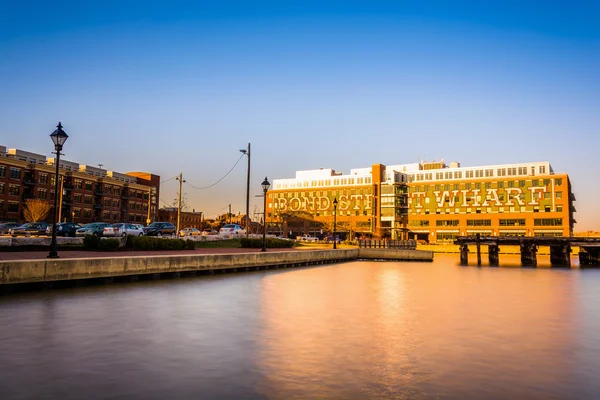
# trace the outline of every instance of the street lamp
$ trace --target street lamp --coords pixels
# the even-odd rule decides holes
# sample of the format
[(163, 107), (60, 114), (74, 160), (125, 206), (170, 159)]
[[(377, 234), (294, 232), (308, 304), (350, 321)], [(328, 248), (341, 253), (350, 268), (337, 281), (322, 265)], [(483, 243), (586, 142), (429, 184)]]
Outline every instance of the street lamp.
[(334, 198), (333, 204), (334, 208), (334, 212), (333, 229), (333, 241), (334, 239), (333, 249), (337, 249), (336, 230), (336, 223), (337, 207), (338, 203), (337, 198)]
[(250, 184), (250, 156), (251, 158), (250, 149), (250, 143), (248, 143), (248, 148), (239, 150), (243, 154), (247, 155), (248, 159), (247, 176), (247, 182), (246, 205), (246, 238), (250, 237), (249, 236), (250, 227), (249, 206)]
[(59, 122), (55, 131), (50, 136), (54, 144), (56, 153), (55, 185), (54, 208), (52, 224), (52, 238), (48, 258), (59, 258), (57, 251), (56, 228), (58, 208), (59, 186), (59, 167), (61, 150), (68, 137), (62, 128), (61, 122)]
[(267, 223), (266, 219), (267, 215), (266, 209), (267, 197), (267, 192), (270, 186), (270, 184), (266, 176), (265, 178), (261, 185), (262, 185), (264, 196), (263, 220), (263, 231), (262, 252), (266, 252), (266, 231)]

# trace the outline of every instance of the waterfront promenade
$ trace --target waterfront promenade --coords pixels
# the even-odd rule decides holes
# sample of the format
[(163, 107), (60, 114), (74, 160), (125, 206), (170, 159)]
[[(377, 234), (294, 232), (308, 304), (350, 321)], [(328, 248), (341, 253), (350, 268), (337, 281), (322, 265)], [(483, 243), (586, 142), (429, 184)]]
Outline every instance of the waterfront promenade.
[(23, 258), (15, 258), (11, 260), (0, 260), (0, 286), (15, 284), (42, 283), (105, 278), (137, 277), (145, 275), (166, 276), (185, 274), (213, 274), (217, 272), (234, 272), (278, 268), (298, 267), (342, 262), (362, 259), (381, 260), (433, 261), (433, 253), (427, 251), (388, 249), (314, 249), (310, 251), (302, 251), (290, 249), (284, 249), (262, 252), (258, 249), (212, 249), (177, 251), (145, 251), (97, 252), (83, 251), (61, 252), (61, 258), (46, 259), (47, 252), (35, 252), (5, 253), (13, 255), (21, 254)]

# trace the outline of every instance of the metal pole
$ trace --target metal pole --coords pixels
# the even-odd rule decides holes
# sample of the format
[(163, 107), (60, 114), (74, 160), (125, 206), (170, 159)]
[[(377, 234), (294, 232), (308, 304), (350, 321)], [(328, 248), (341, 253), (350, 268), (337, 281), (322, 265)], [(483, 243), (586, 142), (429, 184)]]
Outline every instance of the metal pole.
[(250, 181), (250, 165), (251, 155), (250, 151), (251, 147), (250, 143), (248, 143), (247, 155), (248, 159), (247, 176), (247, 183), (246, 204), (246, 238), (250, 237), (249, 236), (250, 224), (249, 207), (249, 203)]
[(228, 206), (229, 208), (228, 207), (228, 212), (229, 222), (227, 223), (231, 224), (231, 217), (232, 219), (231, 210), (231, 204), (229, 204)]
[(62, 215), (62, 211), (63, 193), (64, 189), (63, 184), (64, 186), (63, 178), (61, 175), (60, 180), (60, 195), (59, 200), (58, 215), (57, 222), (60, 223), (61, 221)]
[(52, 225), (52, 236), (49, 255), (48, 254), (48, 258), (59, 258), (57, 251), (56, 227), (58, 211), (57, 206), (59, 195), (59, 171), (60, 153), (62, 149), (62, 145), (57, 145), (55, 146), (57, 158), (56, 156), (55, 182), (55, 186), (54, 207)]
[(263, 217), (263, 231), (262, 252), (266, 252), (266, 231), (267, 223), (266, 219), (267, 215), (266, 213), (267, 189), (263, 189), (264, 195)]
[(179, 178), (177, 178), (179, 181), (178, 201), (177, 214), (177, 235), (179, 235), (180, 229), (180, 224), (181, 204), (181, 195), (183, 179), (182, 178), (182, 173), (180, 173)]
[(336, 225), (337, 207), (337, 201), (334, 201), (334, 214), (333, 233), (333, 239), (334, 243), (333, 245), (333, 249), (337, 249), (336, 243), (337, 245), (336, 234)]
[(148, 204), (147, 221), (146, 219), (147, 224), (145, 225), (149, 225), (151, 221), (151, 189), (150, 189), (148, 194), (149, 198), (148, 199)]

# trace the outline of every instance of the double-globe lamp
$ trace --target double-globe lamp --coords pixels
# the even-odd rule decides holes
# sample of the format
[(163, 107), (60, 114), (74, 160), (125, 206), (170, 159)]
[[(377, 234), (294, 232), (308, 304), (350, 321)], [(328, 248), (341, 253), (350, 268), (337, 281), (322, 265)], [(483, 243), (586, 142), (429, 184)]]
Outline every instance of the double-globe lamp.
[(54, 144), (56, 154), (55, 171), (55, 183), (54, 206), (52, 222), (52, 238), (48, 258), (59, 258), (57, 251), (57, 242), (56, 238), (57, 222), (59, 190), (59, 171), (60, 155), (64, 144), (68, 138), (68, 136), (62, 128), (61, 122), (59, 122), (55, 131), (50, 136)]
[(263, 189), (264, 198), (263, 215), (263, 234), (262, 247), (261, 251), (266, 253), (266, 238), (267, 220), (266, 222), (267, 216), (266, 208), (267, 198), (267, 192), (270, 186), (270, 182), (268, 180), (266, 176), (265, 178), (261, 185)]

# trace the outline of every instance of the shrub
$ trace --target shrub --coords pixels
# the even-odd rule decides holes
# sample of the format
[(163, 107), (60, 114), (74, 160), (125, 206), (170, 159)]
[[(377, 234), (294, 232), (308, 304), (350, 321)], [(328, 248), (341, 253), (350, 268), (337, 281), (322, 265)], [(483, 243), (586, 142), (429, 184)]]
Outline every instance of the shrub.
[(98, 247), (98, 249), (103, 250), (115, 250), (119, 248), (120, 246), (120, 240), (118, 239), (111, 238), (109, 239), (105, 239), (99, 240)]
[(166, 239), (154, 237), (143, 236), (139, 236), (135, 237), (132, 236), (127, 238), (127, 246), (133, 248), (143, 250), (180, 250), (186, 248), (186, 246), (190, 246), (184, 240), (180, 239)]
[(194, 250), (196, 247), (196, 242), (192, 240), (185, 240), (186, 248), (190, 250)]
[[(285, 240), (274, 238), (266, 238), (266, 247), (271, 248), (289, 248), (294, 246), (294, 242), (290, 240)], [(262, 248), (262, 238), (241, 238), (240, 240), (242, 248)]]
[(99, 244), (100, 240), (101, 241), (100, 237), (99, 237), (95, 235), (85, 235), (84, 239), (83, 240), (83, 244), (86, 249), (94, 249), (98, 248)]

